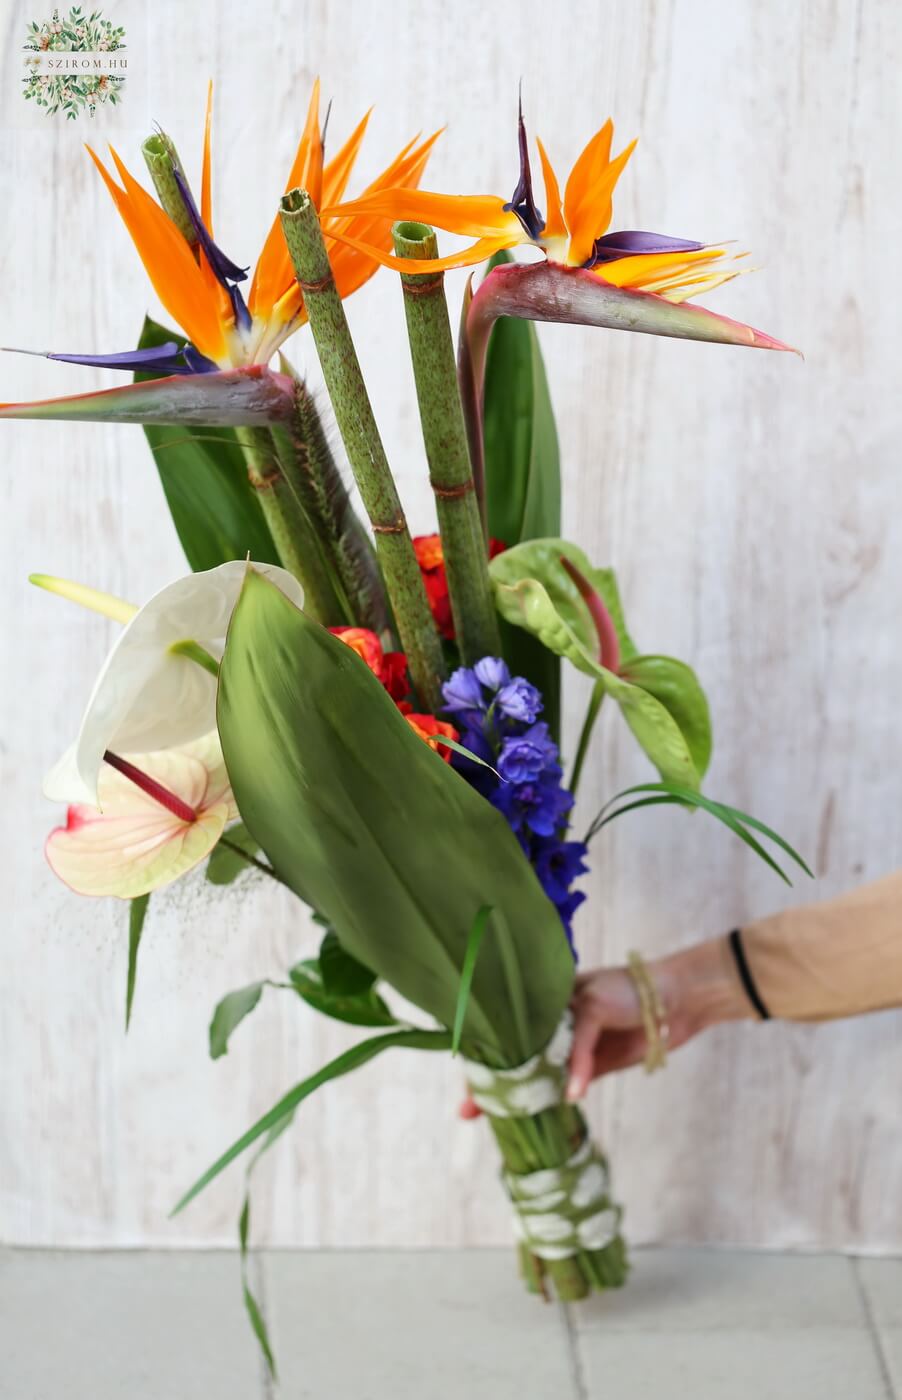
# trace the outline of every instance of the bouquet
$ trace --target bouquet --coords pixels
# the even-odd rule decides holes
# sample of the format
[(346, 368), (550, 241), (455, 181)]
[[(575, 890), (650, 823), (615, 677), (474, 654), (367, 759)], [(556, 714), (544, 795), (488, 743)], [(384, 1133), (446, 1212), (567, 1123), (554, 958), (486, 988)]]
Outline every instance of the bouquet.
[[(709, 708), (696, 674), (681, 660), (641, 650), (629, 634), (614, 573), (561, 535), (557, 439), (534, 321), (559, 321), (784, 351), (782, 343), (687, 301), (738, 274), (741, 265), (722, 248), (646, 232), (609, 232), (612, 192), (634, 146), (613, 156), (610, 120), (586, 144), (563, 188), (540, 142), (544, 194), (539, 210), (521, 110), (518, 177), (511, 197), (426, 193), (419, 185), (437, 136), (410, 142), (355, 199), (345, 197), (366, 136), (367, 117), (327, 161), (316, 85), (291, 173), (252, 278), (213, 241), (209, 95), (198, 201), (172, 140), (161, 130), (142, 146), (156, 200), (112, 150), (113, 169), (89, 151), (177, 332), (147, 320), (136, 350), (52, 358), (134, 372), (133, 381), (112, 390), (1, 408), (2, 416), (142, 423), (191, 572), (138, 607), (87, 586), (36, 574), (32, 582), (123, 624), (92, 691), (76, 741), (46, 780), (47, 795), (67, 805), (66, 821), (47, 840), (48, 863), (76, 892), (130, 901), (126, 1025), (132, 1011), (139, 945), (151, 894), (206, 860), (208, 879), (225, 886), (248, 866), (287, 886), (320, 928), (320, 942), (273, 983), (266, 977), (223, 998), (213, 1012), (209, 1048), (215, 1058), (270, 984), (289, 989), (303, 1015), (313, 1011), (364, 1029), (358, 1043), (290, 1089), (186, 1191), (180, 1209), (243, 1153), (269, 1149), (313, 1092), (391, 1049), (460, 1054), (470, 1089), (497, 1140), (527, 1287), (569, 1300), (624, 1282), (627, 1261), (606, 1161), (566, 1091), (575, 954), (572, 928), (591, 843), (611, 820), (639, 807), (668, 803), (714, 815), (786, 878), (761, 836), (801, 863), (776, 833), (700, 791), (712, 748)], [(342, 305), (382, 265), (398, 275), (439, 533), (411, 538)], [(581, 838), (571, 827), (575, 797), (603, 700), (619, 712), (658, 775), (612, 798)], [(286, 340), (308, 322), (365, 520), (358, 515), (317, 402), (281, 351)], [(594, 683), (572, 764), (561, 756), (561, 661)], [(442, 277), (445, 268), (489, 264), (464, 297), (456, 355)], [(265, 1324), (245, 1279), (247, 1311), (271, 1363)], [(439, 256), (436, 227), (468, 239), (462, 251)], [(390, 988), (423, 1013), (414, 1025), (391, 1010)], [(250, 1225), (246, 1200), (239, 1225), (243, 1259)], [(510, 255), (525, 244), (541, 255), (527, 264)]]

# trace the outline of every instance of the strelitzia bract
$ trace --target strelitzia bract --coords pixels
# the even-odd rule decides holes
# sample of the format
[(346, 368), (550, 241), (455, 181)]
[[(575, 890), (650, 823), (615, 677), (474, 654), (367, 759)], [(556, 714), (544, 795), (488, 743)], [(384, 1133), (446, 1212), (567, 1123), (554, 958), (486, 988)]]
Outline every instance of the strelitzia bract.
[[(273, 422), (291, 411), (293, 386), (289, 377), (267, 368), (278, 349), (306, 320), (303, 297), (295, 279), (278, 216), (274, 217), (252, 277), (247, 299), (241, 289), (249, 271), (228, 258), (214, 241), (211, 166), (212, 84), (208, 94), (203, 150), (199, 209), (169, 140), (161, 133), (144, 144), (149, 163), (167, 158), (182, 217), (177, 222), (132, 175), (115, 149), (109, 148), (118, 181), (91, 147), (87, 148), (117, 208), (159, 298), (187, 337), (182, 344), (172, 340), (156, 348), (101, 354), (43, 352), (50, 358), (80, 364), (160, 374), (161, 379), (100, 393), (0, 407), (0, 416), (251, 425)], [(370, 114), (366, 113), (331, 161), (324, 162), (324, 135), (319, 116), (319, 80), (313, 87), (305, 124), (285, 189), (304, 184), (318, 205), (339, 203), (344, 194), (365, 136)], [(365, 283), (377, 269), (379, 262), (345, 240), (389, 248), (391, 239), (384, 222), (367, 215), (324, 217), (323, 226), (338, 291), (345, 298)], [(372, 195), (384, 186), (402, 189), (419, 181), (438, 134), (409, 142), (364, 191)]]

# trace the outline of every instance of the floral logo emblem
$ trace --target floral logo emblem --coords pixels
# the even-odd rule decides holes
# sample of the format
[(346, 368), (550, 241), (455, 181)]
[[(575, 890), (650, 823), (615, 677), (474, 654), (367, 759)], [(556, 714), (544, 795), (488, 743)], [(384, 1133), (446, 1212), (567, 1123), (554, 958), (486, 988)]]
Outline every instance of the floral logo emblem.
[(47, 115), (64, 112), (68, 120), (75, 120), (84, 110), (93, 118), (98, 105), (116, 105), (121, 101), (126, 79), (127, 60), (125, 56), (124, 29), (103, 18), (101, 10), (86, 15), (80, 6), (73, 6), (65, 17), (55, 8), (49, 20), (29, 23), (24, 47), (27, 72), (22, 81), (24, 97), (45, 109)]

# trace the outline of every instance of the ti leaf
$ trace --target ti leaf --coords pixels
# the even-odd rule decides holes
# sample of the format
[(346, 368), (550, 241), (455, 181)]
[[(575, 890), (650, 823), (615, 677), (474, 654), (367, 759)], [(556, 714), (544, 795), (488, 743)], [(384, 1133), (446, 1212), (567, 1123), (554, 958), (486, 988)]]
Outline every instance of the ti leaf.
[[(258, 561), (277, 564), (281, 562), (255, 491), (248, 481), (246, 460), (232, 427), (196, 427), (180, 424), (171, 426), (144, 425), (144, 432), (155, 460), (172, 519), (192, 571), (205, 571), (231, 559), (250, 557)], [(146, 317), (138, 348), (144, 348), (180, 338), (174, 333)], [(154, 374), (138, 373), (135, 382), (154, 378)]]
[(255, 1009), (259, 1002), (266, 981), (260, 981), (227, 994), (216, 1006), (209, 1028), (209, 1050), (211, 1058), (215, 1059), (227, 1054), (229, 1038), (238, 1025)]
[[(579, 671), (601, 682), (605, 691), (616, 702), (641, 747), (665, 779), (697, 788), (710, 756), (710, 721), (703, 691), (690, 667), (669, 658), (639, 658), (627, 628), (613, 570), (593, 568), (583, 552), (566, 540), (550, 539), (529, 542), (496, 557), (490, 567), (498, 609), (504, 618), (534, 634), (545, 646), (568, 659)], [(603, 600), (617, 633), (621, 662), (618, 675), (599, 664), (596, 630), (576, 583), (560, 561), (568, 558)]]
[(242, 816), (280, 877), (328, 920), (345, 950), (445, 1026), (452, 1026), (469, 932), (478, 909), (488, 903), (511, 931), (513, 958), (502, 955), (502, 939), (488, 937), (475, 972), (463, 1030), (463, 1047), (516, 1064), (547, 1043), (570, 996), (573, 962), (559, 919), (502, 815), (415, 735), (382, 686), (353, 651), (285, 600), (283, 595), (251, 567), (232, 619), (220, 676), (218, 724), (229, 775)]

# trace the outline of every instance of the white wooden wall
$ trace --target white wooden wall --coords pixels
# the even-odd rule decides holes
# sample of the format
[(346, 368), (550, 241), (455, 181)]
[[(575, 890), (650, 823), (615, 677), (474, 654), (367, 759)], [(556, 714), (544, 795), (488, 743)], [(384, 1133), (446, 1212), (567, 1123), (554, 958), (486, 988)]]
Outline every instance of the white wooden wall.
[[(900, 863), (900, 743), (902, 540), (897, 357), (901, 12), (893, 0), (643, 0), (573, 4), (414, 0), (107, 3), (106, 12), (126, 25), (133, 71), (122, 107), (73, 124), (41, 117), (18, 94), (22, 29), (36, 5), (5, 2), (1, 170), (2, 343), (43, 349), (125, 349), (153, 300), (141, 268), (80, 143), (113, 141), (138, 172), (140, 140), (158, 120), (196, 162), (207, 75), (216, 79), (215, 176), (217, 234), (239, 261), (255, 257), (283, 183), (315, 73), (333, 99), (334, 138), (375, 103), (363, 168), (372, 173), (413, 133), (448, 123), (427, 182), (448, 191), (509, 191), (515, 179), (517, 81), (531, 122), (563, 167), (610, 112), (623, 138), (643, 138), (618, 198), (616, 224), (709, 238), (736, 237), (763, 270), (712, 296), (711, 304), (805, 348), (806, 360), (573, 328), (542, 329), (562, 438), (566, 529), (597, 561), (618, 567), (632, 627), (644, 647), (681, 655), (696, 665), (712, 697), (717, 749), (708, 789), (775, 823), (816, 865), (819, 884), (787, 891), (719, 827), (669, 813), (640, 814), (616, 825), (598, 846), (579, 938), (584, 964), (667, 950), (793, 900), (825, 896)], [(230, 1244), (242, 1185), (236, 1170), (174, 1223), (166, 1214), (193, 1176), (290, 1085), (354, 1038), (273, 993), (215, 1065), (204, 1053), (208, 1013), (224, 991), (282, 969), (314, 945), (293, 904), (252, 880), (218, 897), (193, 878), (154, 902), (143, 945), (133, 1028), (124, 1038), (125, 909), (71, 896), (45, 868), (40, 847), (56, 815), (40, 795), (40, 776), (70, 737), (112, 627), (27, 587), (31, 569), (71, 576), (140, 600), (183, 569), (151, 460), (138, 429), (3, 424), (2, 832), (3, 974), (0, 984), (0, 1235), (33, 1245)], [(747, 1027), (708, 1034), (651, 1081), (633, 1072), (592, 1091), (591, 1115), (612, 1157), (632, 1239), (900, 1249), (902, 1015), (890, 1013), (829, 1028)], [(458, 1071), (448, 1062), (398, 1054), (315, 1096), (258, 1178), (256, 1236), (281, 1245), (448, 1245), (507, 1241), (509, 1229), (486, 1129), (457, 1123)], [(382, 273), (347, 308), (411, 521), (422, 531), (432, 522), (397, 286)], [(0, 397), (13, 400), (114, 383), (116, 376), (6, 355)], [(611, 715), (585, 784), (583, 812), (648, 769)], [(292, 357), (315, 377), (313, 348), (302, 332)], [(573, 684), (567, 705), (572, 737), (584, 694)]]

